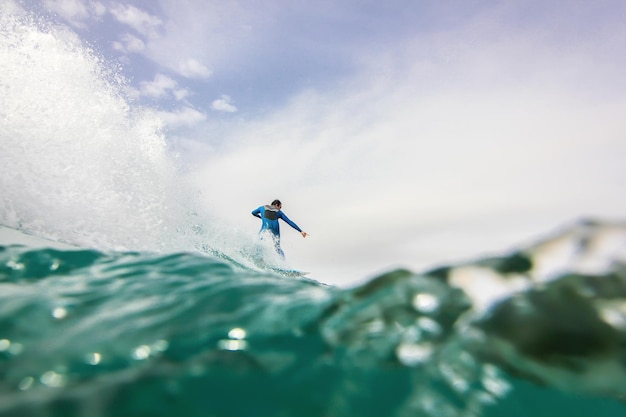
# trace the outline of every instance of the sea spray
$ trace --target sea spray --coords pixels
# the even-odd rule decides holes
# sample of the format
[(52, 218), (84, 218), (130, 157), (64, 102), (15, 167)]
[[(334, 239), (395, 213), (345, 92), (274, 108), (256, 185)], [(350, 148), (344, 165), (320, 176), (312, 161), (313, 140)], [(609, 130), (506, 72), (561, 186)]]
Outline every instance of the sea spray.
[(118, 65), (103, 58), (87, 45), (70, 29), (24, 11), (11, 1), (0, 5), (0, 162), (0, 224), (76, 246), (105, 250), (135, 250), (160, 252), (191, 251), (214, 255), (249, 268), (264, 269), (268, 266), (281, 266), (285, 263), (278, 258), (271, 247), (258, 239), (254, 230), (243, 231), (231, 225), (216, 221), (197, 199), (198, 192), (185, 180), (175, 155), (167, 144), (158, 110), (139, 106), (132, 100), (127, 81)]
[(42, 22), (8, 2), (0, 6), (0, 141), (2, 148), (0, 155), (0, 223), (75, 244), (95, 247), (157, 250), (169, 246), (176, 246), (176, 230), (188, 226), (190, 201), (177, 177), (175, 165), (161, 130), (162, 124), (153, 111), (133, 106), (125, 94), (126, 82), (116, 67), (99, 56), (67, 28)]

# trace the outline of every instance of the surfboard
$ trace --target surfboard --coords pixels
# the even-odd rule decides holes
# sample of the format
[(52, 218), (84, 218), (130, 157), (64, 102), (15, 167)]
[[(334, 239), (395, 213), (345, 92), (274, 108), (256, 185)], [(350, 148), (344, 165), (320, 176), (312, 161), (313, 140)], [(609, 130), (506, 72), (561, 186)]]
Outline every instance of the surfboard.
[(16, 245), (20, 245), (35, 248), (50, 248), (66, 250), (80, 249), (80, 248), (46, 238), (33, 235), (26, 232), (2, 225), (0, 225), (0, 246)]

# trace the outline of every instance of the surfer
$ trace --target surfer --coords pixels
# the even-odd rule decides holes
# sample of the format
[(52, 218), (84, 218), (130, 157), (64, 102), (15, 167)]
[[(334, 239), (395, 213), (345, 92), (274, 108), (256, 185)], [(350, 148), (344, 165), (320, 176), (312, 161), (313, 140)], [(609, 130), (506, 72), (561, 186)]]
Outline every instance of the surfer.
[(284, 253), (280, 246), (280, 232), (278, 219), (282, 219), (284, 221), (300, 233), (304, 238), (309, 234), (301, 230), (299, 226), (292, 221), (281, 211), (282, 203), (277, 198), (269, 205), (261, 206), (251, 212), (252, 215), (261, 219), (262, 223), (260, 231), (261, 236), (270, 235), (272, 239), (276, 250), (281, 257), (284, 258)]

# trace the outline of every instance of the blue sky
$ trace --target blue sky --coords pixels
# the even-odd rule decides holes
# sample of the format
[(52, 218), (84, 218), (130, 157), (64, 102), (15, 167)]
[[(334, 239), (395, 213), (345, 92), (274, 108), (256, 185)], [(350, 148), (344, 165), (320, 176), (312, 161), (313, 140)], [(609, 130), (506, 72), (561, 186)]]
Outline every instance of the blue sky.
[(284, 247), (291, 262), (333, 283), (351, 283), (395, 266), (424, 267), (506, 249), (586, 215), (616, 219), (625, 213), (626, 107), (626, 3), (620, 0), (487, 1), (483, 0), (291, 1), (156, 0), (152, 1), (44, 0), (25, 4), (66, 24), (110, 62), (119, 62), (131, 81), (128, 93), (139, 104), (155, 108), (165, 122), (168, 141), (187, 168), (188, 181), (204, 191), (203, 201), (218, 219), (254, 233), (258, 226), (248, 211), (281, 197), (286, 213), (312, 236), (305, 240), (284, 228)]
[[(25, 2), (35, 8), (49, 12), (70, 25), (105, 57), (119, 60), (143, 100), (168, 110), (197, 114), (197, 119), (186, 120), (188, 125), (202, 118), (226, 117), (228, 112), (253, 117), (281, 106), (293, 96), (306, 89), (326, 91), (338, 88), (362, 74), (393, 70), (392, 76), (405, 75), (410, 66), (420, 62), (449, 71), (452, 67), (466, 65), (465, 59), (475, 50), (477, 60), (484, 54), (481, 68), (460, 69), (452, 77), (482, 78), (489, 66), (514, 82), (516, 68), (530, 78), (538, 71), (549, 71), (549, 67), (542, 67), (546, 53), (558, 52), (570, 59), (598, 56), (610, 65), (623, 63), (624, 53), (617, 49), (623, 40), (621, 30), (625, 7), (617, 0), (592, 2), (578, 1), (399, 1), (383, 2), (337, 1), (306, 2), (302, 1), (167, 1), (43, 0)], [(501, 56), (509, 47), (525, 49)], [(534, 63), (526, 58), (538, 58), (542, 61)]]

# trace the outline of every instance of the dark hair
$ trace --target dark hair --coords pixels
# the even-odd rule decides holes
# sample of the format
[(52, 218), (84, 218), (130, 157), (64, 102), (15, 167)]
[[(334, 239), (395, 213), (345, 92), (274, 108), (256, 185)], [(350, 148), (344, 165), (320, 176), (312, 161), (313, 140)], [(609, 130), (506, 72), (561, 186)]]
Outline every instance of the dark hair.
[(276, 199), (270, 204), (273, 206), (282, 206), (282, 202), (281, 204), (280, 200)]

